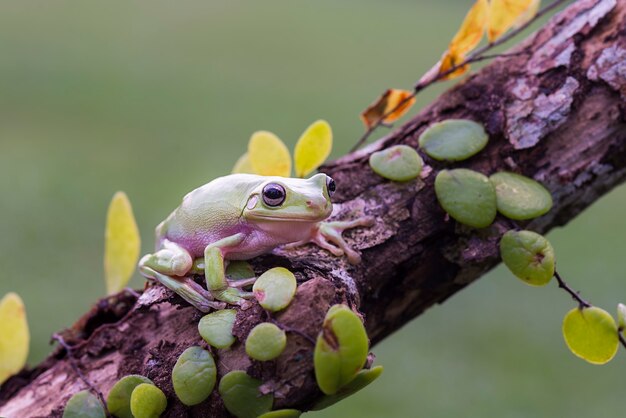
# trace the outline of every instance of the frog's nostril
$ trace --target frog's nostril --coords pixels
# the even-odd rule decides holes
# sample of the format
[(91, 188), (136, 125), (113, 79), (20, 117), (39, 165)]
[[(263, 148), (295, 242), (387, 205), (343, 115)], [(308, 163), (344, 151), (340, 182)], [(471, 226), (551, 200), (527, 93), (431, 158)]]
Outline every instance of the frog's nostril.
[(312, 206), (313, 202), (311, 200), (307, 200), (306, 203), (307, 206), (310, 207)]

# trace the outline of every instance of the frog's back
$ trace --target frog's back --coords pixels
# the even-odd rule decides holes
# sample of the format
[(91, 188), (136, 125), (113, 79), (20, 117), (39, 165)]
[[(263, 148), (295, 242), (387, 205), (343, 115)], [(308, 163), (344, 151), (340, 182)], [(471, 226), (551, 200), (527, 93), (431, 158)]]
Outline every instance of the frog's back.
[(250, 194), (263, 180), (261, 176), (244, 174), (235, 174), (218, 178), (188, 193), (183, 199), (180, 206), (173, 211), (157, 228), (157, 248), (163, 239), (167, 239), (184, 247), (192, 253), (196, 253), (210, 243), (238, 232), (237, 229), (241, 227), (241, 216)]

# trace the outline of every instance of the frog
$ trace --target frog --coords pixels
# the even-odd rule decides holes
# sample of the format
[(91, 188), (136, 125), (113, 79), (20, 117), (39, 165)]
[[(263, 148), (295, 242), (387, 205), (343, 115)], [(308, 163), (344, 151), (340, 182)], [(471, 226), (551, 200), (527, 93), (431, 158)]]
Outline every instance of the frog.
[[(245, 306), (254, 297), (253, 292), (244, 289), (254, 284), (256, 278), (229, 280), (226, 274), (228, 263), (235, 260), (247, 260), (268, 253), (281, 246), (291, 248), (312, 243), (338, 257), (345, 256), (350, 264), (359, 264), (361, 255), (344, 240), (342, 233), (348, 229), (373, 226), (375, 218), (365, 215), (349, 221), (326, 221), (333, 212), (332, 197), (336, 190), (336, 182), (323, 172), (306, 179), (250, 174), (233, 174), (217, 178), (185, 195), (180, 205), (162, 222), (157, 226), (155, 252), (141, 257), (138, 266), (139, 272), (148, 279), (160, 283), (176, 293), (200, 311), (205, 312), (231, 305)], [(197, 274), (205, 274), (206, 290), (192, 278)]]

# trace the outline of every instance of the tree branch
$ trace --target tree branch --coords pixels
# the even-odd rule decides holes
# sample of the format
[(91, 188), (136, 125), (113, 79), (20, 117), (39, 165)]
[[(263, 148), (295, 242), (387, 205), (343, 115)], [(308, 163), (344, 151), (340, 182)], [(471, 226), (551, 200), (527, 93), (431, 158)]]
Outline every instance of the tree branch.
[[(338, 188), (334, 217), (347, 220), (365, 213), (378, 219), (374, 228), (354, 230), (345, 235), (363, 252), (363, 262), (355, 267), (312, 246), (296, 250), (281, 249), (253, 261), (257, 274), (270, 267), (284, 266), (295, 272), (299, 286), (292, 306), (272, 318), (289, 332), (287, 350), (275, 361), (262, 363), (249, 360), (241, 343), (236, 343), (231, 350), (215, 350), (219, 376), (237, 368), (263, 380), (263, 392), (274, 392), (275, 408), (292, 407), (305, 410), (320, 396), (312, 370), (312, 340), (316, 337), (327, 309), (334, 303), (346, 303), (363, 313), (370, 338), (375, 344), (432, 305), (442, 302), (499, 263), (498, 242), (502, 233), (514, 225), (500, 216), (491, 227), (475, 231), (450, 220), (436, 202), (433, 185), (437, 171), (449, 165), (424, 157), (426, 166), (421, 179), (403, 184), (386, 181), (373, 173), (367, 163), (371, 152), (399, 143), (416, 147), (419, 134), (432, 122), (453, 118), (467, 118), (482, 122), (490, 137), (489, 146), (478, 155), (457, 165), (489, 174), (502, 170), (519, 172), (540, 181), (553, 193), (554, 205), (549, 214), (519, 226), (541, 232), (566, 223), (626, 177), (626, 74), (622, 66), (626, 58), (626, 3), (613, 0), (580, 0), (552, 19), (543, 29), (511, 51), (445, 94), (397, 131), (364, 149), (344, 157), (322, 169), (337, 180)], [(85, 387), (82, 379), (73, 371), (72, 362), (79, 364), (84, 376), (105, 395), (117, 379), (127, 374), (141, 374), (153, 380), (168, 396), (167, 417), (228, 416), (216, 392), (202, 404), (189, 408), (176, 401), (171, 382), (171, 370), (179, 354), (190, 345), (206, 345), (197, 333), (197, 324), (201, 314), (161, 286), (149, 286), (138, 300), (126, 292), (102, 300), (63, 336), (74, 357), (70, 362), (64, 349), (58, 349), (36, 369), (22, 372), (5, 383), (0, 394), (0, 416), (15, 417), (60, 416), (68, 397)], [(252, 327), (266, 319), (265, 313), (257, 304), (238, 313), (233, 333), (242, 342)], [(525, 49), (529, 54), (514, 53)]]

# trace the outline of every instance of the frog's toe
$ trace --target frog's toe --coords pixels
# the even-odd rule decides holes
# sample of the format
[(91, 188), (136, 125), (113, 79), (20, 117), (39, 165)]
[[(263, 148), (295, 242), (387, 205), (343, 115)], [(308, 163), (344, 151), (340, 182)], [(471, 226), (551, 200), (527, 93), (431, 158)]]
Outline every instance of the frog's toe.
[(348, 262), (353, 265), (359, 264), (361, 261), (361, 255), (356, 251), (351, 248), (347, 247), (345, 253), (346, 251), (346, 257), (348, 258)]
[(249, 286), (253, 285), (256, 281), (258, 277), (251, 277), (253, 278), (240, 279), (232, 280), (228, 280), (229, 287), (240, 288), (240, 289)]
[(362, 226), (367, 227), (373, 226), (376, 222), (374, 217), (370, 216), (364, 216), (366, 217), (359, 218), (359, 222), (358, 226)]
[(253, 306), (253, 304), (250, 300), (244, 299), (242, 299), (238, 304), (238, 305), (241, 309), (245, 311)]
[(215, 299), (232, 305), (239, 305), (244, 299), (242, 294), (249, 293), (233, 287), (229, 287), (223, 290), (215, 290), (209, 291)]
[(355, 228), (360, 227), (372, 227), (375, 223), (375, 218), (371, 216), (364, 216), (362, 217), (348, 221), (340, 221), (328, 222), (327, 226), (332, 229), (337, 233), (341, 233), (346, 230)]
[(317, 234), (319, 235), (314, 236), (311, 241), (320, 247), (330, 252), (335, 256), (339, 257), (344, 255), (343, 249), (336, 246), (332, 244), (327, 238), (327, 237), (321, 234)]

